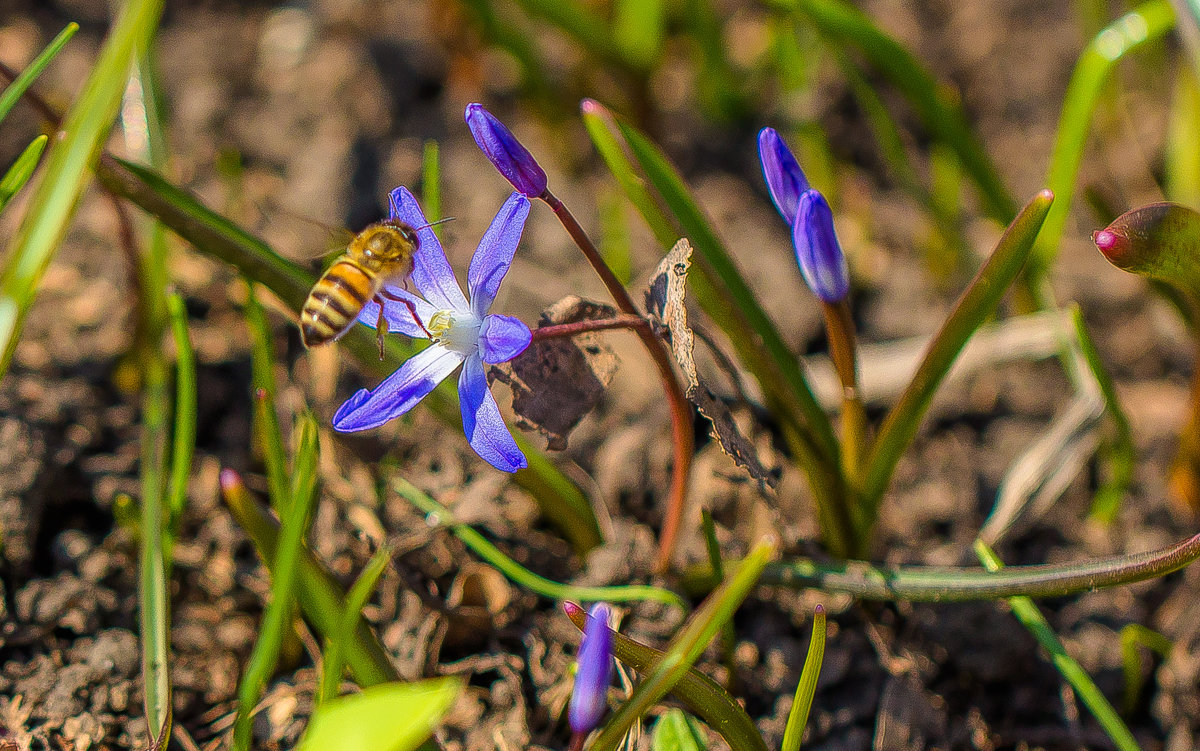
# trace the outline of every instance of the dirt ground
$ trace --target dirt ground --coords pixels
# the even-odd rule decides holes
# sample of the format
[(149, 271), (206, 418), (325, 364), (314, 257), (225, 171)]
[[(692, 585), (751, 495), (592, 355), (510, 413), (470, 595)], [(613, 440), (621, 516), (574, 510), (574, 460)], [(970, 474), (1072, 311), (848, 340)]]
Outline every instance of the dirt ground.
[[(512, 59), (484, 46), (456, 3), (321, 1), (295, 4), (171, 3), (159, 37), (174, 178), (294, 258), (311, 261), (325, 249), (323, 233), (294, 215), (354, 228), (379, 216), (390, 188), (417, 185), (424, 139), (441, 143), (448, 254), (460, 271), (509, 188), (482, 158), (461, 121), (464, 104), (482, 100), (523, 138), (587, 228), (599, 227), (598, 206), (618, 196), (572, 112), (579, 95), (620, 98), (619, 83), (591, 73), (566, 39), (548, 37), (561, 102), (534, 106), (521, 98)], [(138, 494), (139, 402), (123, 377), (134, 318), (129, 266), (114, 243), (115, 219), (108, 200), (92, 191), (47, 276), (10, 372), (0, 382), (0, 749), (146, 748), (137, 635), (136, 538), (113, 499)], [(652, 367), (628, 335), (610, 336), (622, 363), (610, 391), (555, 460), (593, 496), (609, 541), (583, 562), (539, 519), (532, 500), (476, 458), (461, 437), (424, 410), (359, 438), (321, 434), (323, 493), (310, 538), (324, 562), (348, 583), (384, 538), (400, 550), (367, 613), (403, 678), (467, 674), (470, 688), (438, 735), (447, 751), (566, 747), (565, 707), (577, 634), (555, 603), (501, 582), (492, 629), (467, 629), (453, 591), (482, 570), (468, 550), (392, 493), (380, 493), (372, 470), (384, 455), (521, 563), (553, 579), (593, 584), (649, 581), (670, 462), (669, 420)], [(1091, 749), (1111, 744), (1004, 604), (931, 605), (855, 603), (844, 597), (762, 588), (739, 611), (733, 674), (711, 650), (701, 668), (735, 686), (772, 747), (780, 742), (817, 602), (831, 611), (829, 640), (805, 749)], [(803, 354), (822, 350), (820, 314), (795, 269), (785, 228), (768, 201), (756, 162), (755, 132), (783, 110), (817, 119), (842, 163), (836, 174), (838, 228), (854, 269), (856, 316), (863, 342), (883, 343), (934, 332), (958, 289), (933, 279), (921, 257), (930, 230), (921, 209), (889, 179), (861, 113), (832, 64), (821, 71), (816, 95), (779, 102), (763, 91), (759, 118), (718, 126), (703, 118), (688, 95), (683, 51), (652, 82), (642, 122), (668, 147), (788, 343)], [(254, 638), (268, 579), (252, 547), (218, 499), (217, 473), (232, 466), (261, 494), (266, 485), (250, 442), (250, 366), (236, 274), (179, 245), (171, 275), (186, 297), (199, 363), (199, 432), (195, 468), (172, 580), (172, 677), (179, 748), (223, 747), (232, 721), (238, 677)], [(1179, 316), (1140, 281), (1108, 267), (1086, 240), (1097, 219), (1078, 201), (1055, 278), (1056, 294), (1081, 306), (1132, 422), (1139, 461), (1133, 489), (1111, 529), (1082, 524), (1101, 470), (1091, 462), (1052, 508), (999, 547), (1009, 564), (1065, 561), (1162, 547), (1195, 531), (1195, 518), (1167, 498), (1165, 474), (1185, 412), (1193, 356)], [(874, 559), (892, 563), (972, 565), (971, 544), (1010, 465), (1072, 398), (1057, 361), (998, 356), (941, 391), (886, 500)], [(864, 8), (956, 89), (1013, 194), (1028, 198), (1041, 186), (1066, 81), (1086, 36), (1070, 3), (875, 0)], [(1134, 622), (1161, 632), (1175, 645), (1168, 659), (1142, 655), (1143, 689), (1127, 721), (1145, 750), (1200, 748), (1200, 567), (1160, 579), (1041, 603), (1068, 648), (1115, 703), (1124, 690), (1119, 629)], [(713, 511), (725, 555), (737, 555), (769, 528), (792, 555), (814, 554), (816, 530), (805, 480), (748, 412), (741, 414), (766, 462), (783, 470), (778, 491), (764, 496), (702, 434), (690, 502)], [(1125, 69), (1098, 119), (1081, 178), (1121, 209), (1156, 199), (1170, 83), (1160, 75), (1175, 49)], [(0, 61), (20, 67), (69, 19), (84, 26), (39, 87), (64, 105), (86, 73), (104, 28), (103, 4), (64, 0), (54, 3), (0, 2)], [(541, 309), (569, 293), (604, 301), (604, 290), (549, 212), (536, 206), (496, 309), (533, 322)], [(372, 382), (334, 349), (305, 355), (294, 323), (276, 312), (273, 321), (284, 425), (305, 401), (327, 422), (345, 396)], [(300, 650), (280, 668), (254, 730), (260, 749), (290, 748), (303, 728), (317, 677), (309, 654)], [(679, 619), (648, 603), (624, 612), (623, 632), (661, 646)], [(31, 111), (19, 107), (0, 130), (0, 155), (6, 163), (39, 127)], [(661, 254), (631, 210), (635, 281), (647, 278)], [(765, 23), (761, 5), (724, 3), (731, 40)], [(970, 218), (965, 232), (984, 253), (1000, 228)], [(688, 528), (678, 563), (702, 559), (702, 541)], [(20, 206), (0, 222), (0, 236), (11, 236)]]

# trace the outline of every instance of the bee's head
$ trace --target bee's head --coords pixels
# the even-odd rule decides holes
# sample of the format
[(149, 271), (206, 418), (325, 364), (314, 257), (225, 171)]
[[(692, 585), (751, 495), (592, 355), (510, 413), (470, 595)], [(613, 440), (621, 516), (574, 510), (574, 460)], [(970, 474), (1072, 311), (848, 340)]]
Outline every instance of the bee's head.
[(408, 224), (395, 220), (388, 220), (372, 226), (363, 232), (362, 245), (364, 255), (382, 261), (390, 261), (412, 257), (419, 245), (417, 231)]

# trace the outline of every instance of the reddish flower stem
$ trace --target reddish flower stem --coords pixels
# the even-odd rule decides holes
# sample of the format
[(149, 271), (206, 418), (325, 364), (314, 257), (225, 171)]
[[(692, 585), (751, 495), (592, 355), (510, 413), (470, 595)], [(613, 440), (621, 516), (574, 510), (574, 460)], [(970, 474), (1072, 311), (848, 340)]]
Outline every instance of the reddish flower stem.
[[(691, 407), (677, 378), (669, 357), (660, 340), (648, 325), (633, 328), (646, 347), (658, 370), (670, 407), (674, 456), (672, 480), (660, 535), (659, 548), (655, 563), (656, 572), (663, 573), (668, 569), (676, 542), (685, 504), (694, 445)], [(547, 189), (540, 197), (554, 212), (601, 279), (620, 310), (627, 315), (641, 317), (630, 296), (605, 262), (597, 249), (576, 219), (561, 201)]]
[(650, 329), (650, 322), (639, 315), (629, 315), (623, 314), (615, 317), (602, 319), (594, 319), (540, 327), (532, 331), (532, 341), (536, 342), (556, 338), (570, 337), (589, 332), (624, 328), (636, 330), (643, 329)]

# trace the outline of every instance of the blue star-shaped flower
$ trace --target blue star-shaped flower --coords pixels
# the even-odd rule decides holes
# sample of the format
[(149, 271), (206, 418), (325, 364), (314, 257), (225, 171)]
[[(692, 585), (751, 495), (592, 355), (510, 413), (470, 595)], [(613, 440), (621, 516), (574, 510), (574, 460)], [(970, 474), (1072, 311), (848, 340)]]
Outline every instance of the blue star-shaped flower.
[[(389, 330), (417, 338), (430, 338), (434, 344), (412, 357), (373, 390), (362, 389), (340, 406), (332, 421), (335, 430), (346, 432), (375, 428), (407, 412), (461, 364), (459, 391), (464, 431), (472, 447), (479, 456), (500, 470), (511, 472), (527, 466), (526, 460), (505, 424), (489, 388), (484, 365), (505, 362), (524, 352), (532, 339), (528, 326), (513, 317), (488, 313), (503, 278), (511, 264), (529, 211), (529, 199), (514, 192), (502, 207), (475, 251), (468, 273), (470, 300), (463, 294), (443, 250), (413, 195), (402, 186), (391, 193), (391, 216), (418, 229), (419, 245), (411, 278), (421, 297), (391, 284), (384, 287), (388, 294), (404, 301), (384, 299), (384, 314)], [(357, 319), (373, 329), (378, 319), (378, 305), (371, 301)]]

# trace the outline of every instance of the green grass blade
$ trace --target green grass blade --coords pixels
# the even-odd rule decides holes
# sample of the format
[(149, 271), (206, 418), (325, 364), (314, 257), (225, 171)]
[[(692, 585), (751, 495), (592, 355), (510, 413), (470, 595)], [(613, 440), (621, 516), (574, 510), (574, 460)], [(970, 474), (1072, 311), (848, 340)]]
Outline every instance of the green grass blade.
[(936, 390), (969, 338), (995, 309), (1003, 295), (1014, 280), (1031, 252), (1034, 239), (1055, 198), (1047, 191), (1042, 191), (1030, 201), (1006, 231), (990, 257), (958, 300), (954, 310), (932, 341), (915, 375), (885, 419), (868, 458), (862, 493), (869, 520), (873, 520), (900, 457), (912, 441)]
[(589, 602), (623, 602), (647, 600), (661, 602), (687, 610), (687, 604), (674, 592), (650, 586), (638, 585), (591, 587), (562, 584), (545, 578), (530, 571), (506, 555), (472, 527), (457, 520), (451, 511), (403, 478), (396, 477), (392, 482), (394, 488), (400, 495), (429, 516), (428, 521), (445, 527), (488, 564), (494, 567), (515, 583), (549, 599)]
[[(311, 482), (289, 500), (282, 518), (282, 525), (271, 571), (271, 590), (256, 640), (239, 688), (239, 704), (233, 730), (233, 749), (248, 751), (251, 741), (251, 723), (255, 707), (277, 665), (280, 650), (288, 630), (292, 627), (294, 608), (294, 595), (306, 535), (316, 494), (315, 482)], [(315, 476), (315, 456), (317, 452), (317, 425), (312, 415), (305, 415), (300, 422), (300, 437), (296, 464), (308, 463), (310, 477)], [(301, 459), (305, 454), (314, 457)]]
[(792, 707), (789, 713), (781, 746), (781, 751), (799, 751), (815, 693), (823, 660), (826, 632), (826, 617), (822, 605), (816, 605), (809, 647), (795, 693)]
[(3, 121), (12, 108), (21, 97), (78, 30), (79, 25), (71, 21), (51, 42), (17, 77), (0, 95), (0, 121)]
[(4, 209), (14, 195), (25, 185), (32, 176), (37, 167), (41, 156), (48, 142), (48, 136), (42, 135), (34, 139), (22, 152), (0, 180), (0, 212)]
[[(929, 602), (957, 602), (1000, 598), (1021, 595), (1035, 598), (1064, 596), (1094, 589), (1131, 583), (1162, 576), (1185, 567), (1200, 557), (1200, 533), (1163, 549), (1134, 554), (1097, 558), (1066, 564), (1049, 564), (1007, 567), (995, 573), (968, 568), (907, 566), (889, 567), (876, 566), (864, 561), (819, 562), (808, 559), (796, 559), (769, 565), (763, 573), (763, 584), (845, 593), (866, 600)], [(712, 585), (708, 569), (704, 565), (702, 574), (689, 577), (688, 591)]]
[(611, 34), (606, 20), (595, 14), (589, 7), (575, 0), (515, 0), (529, 14), (542, 18), (576, 40), (586, 51), (600, 60), (628, 69), (638, 69), (638, 58), (627, 56)]
[[(186, 503), (188, 481), (191, 471), (196, 439), (198, 393), (197, 388), (195, 354), (190, 341), (187, 325), (187, 314), (183, 300), (179, 295), (172, 293), (167, 297), (167, 305), (176, 352), (175, 382), (174, 423), (172, 442), (170, 475), (167, 496), (167, 537), (172, 546), (178, 534), (178, 528)], [(168, 547), (167, 560), (171, 560)]]
[(590, 751), (616, 751), (622, 739), (636, 721), (686, 676), (693, 663), (697, 660), (725, 622), (732, 618), (735, 612), (757, 583), (765, 566), (775, 552), (771, 543), (759, 543), (724, 583), (715, 590), (688, 620), (672, 640), (662, 659), (654, 665), (641, 683), (607, 723), (590, 747)]
[(282, 516), (286, 513), (292, 497), (287, 479), (288, 473), (282, 433), (275, 406), (274, 362), (273, 343), (269, 323), (257, 297), (254, 285), (249, 283), (245, 313), (251, 336), (252, 382), (254, 389), (254, 433), (263, 455), (268, 485), (269, 497), (273, 508)]
[(17, 343), (24, 319), (36, 296), (38, 283), (65, 235), (93, 166), (112, 127), (135, 50), (146, 48), (155, 30), (162, 8), (162, 0), (131, 0), (122, 7), (80, 96), (61, 125), (65, 137), (51, 146), (43, 176), (31, 199), (29, 210), (7, 248), (7, 262), (0, 276), (0, 378), (6, 372)]
[(1144, 686), (1144, 680), (1138, 646), (1149, 649), (1164, 659), (1168, 658), (1173, 645), (1170, 640), (1161, 634), (1137, 623), (1131, 623), (1121, 628), (1120, 633), (1124, 687), (1122, 702), (1122, 715), (1129, 716), (1135, 711), (1138, 699)]
[(431, 679), (413, 683), (391, 683), (375, 686), (356, 694), (338, 698), (321, 706), (315, 713), (297, 747), (297, 751), (413, 751), (431, 736), (443, 716), (452, 706), (465, 687), (465, 679), (456, 676)]
[(616, 44), (634, 67), (648, 71), (660, 57), (665, 37), (666, 8), (664, 0), (615, 0), (613, 7), (613, 34)]
[(910, 51), (876, 26), (867, 15), (842, 0), (771, 0), (774, 5), (792, 10), (810, 21), (834, 47), (853, 49), (905, 96), (925, 127), (935, 139), (948, 145), (958, 156), (966, 172), (979, 188), (987, 214), (999, 222), (1008, 223), (1016, 214), (1016, 204), (1000, 178), (998, 170), (972, 129), (962, 107), (942, 94), (934, 77)]
[[(1082, 702), (1096, 718), (1105, 732), (1120, 751), (1139, 751), (1139, 747), (1128, 728), (1120, 718), (1115, 710), (1078, 662), (1067, 653), (1063, 645), (1036, 605), (1030, 598), (1018, 596), (1007, 598), (1013, 614), (1049, 654), (1051, 662), (1060, 673), (1073, 687)], [(998, 571), (1004, 566), (993, 551), (982, 541), (976, 540), (974, 547), (977, 556), (983, 565), (991, 571)]]
[(1088, 517), (1105, 525), (1112, 523), (1120, 509), (1121, 503), (1132, 482), (1136, 463), (1136, 452), (1130, 424), (1118, 397), (1113, 381), (1100, 359), (1099, 354), (1084, 322), (1082, 312), (1078, 306), (1073, 306), (1071, 312), (1080, 352), (1098, 384), (1116, 433), (1106, 452), (1110, 467), (1109, 477), (1096, 491)]
[(337, 631), (331, 638), (327, 639), (323, 659), (321, 687), (317, 697), (317, 702), (322, 703), (338, 696), (344, 665), (344, 656), (347, 646), (355, 639), (362, 610), (373, 593), (394, 552), (386, 543), (376, 551), (350, 589)]
[[(331, 638), (337, 632), (344, 609), (345, 595), (334, 577), (306, 550), (301, 550), (297, 575), (296, 597), (306, 618), (323, 638)], [(274, 565), (280, 535), (279, 524), (253, 500), (237, 475), (227, 469), (222, 475), (222, 495), (235, 520), (246, 532), (269, 569)], [(399, 680), (399, 676), (375, 634), (360, 620), (355, 637), (346, 647), (344, 652), (347, 665), (358, 684), (363, 687)]]
[(1181, 65), (1177, 69), (1164, 155), (1165, 195), (1170, 200), (1192, 206), (1200, 206), (1200, 149), (1195, 148), (1200, 139), (1200, 79), (1195, 68)]
[[(97, 176), (114, 192), (133, 201), (206, 254), (231, 265), (256, 282), (268, 288), (291, 309), (298, 312), (316, 279), (314, 275), (275, 253), (267, 244), (204, 206), (190, 194), (170, 184), (151, 169), (109, 158), (100, 164)], [(562, 531), (578, 552), (586, 552), (603, 540), (588, 499), (534, 444), (519, 434), (513, 435), (531, 465), (513, 475), (516, 482), (533, 496), (546, 518)], [(339, 340), (364, 369), (380, 377), (388, 375), (417, 350), (404, 337), (386, 337), (384, 361), (379, 360), (375, 334), (363, 327), (356, 327)], [(423, 400), (441, 419), (454, 426), (461, 420), (454, 385), (448, 381)], [(7, 311), (0, 298), (0, 329)]]
[[(422, 157), (422, 204), (427, 221), (431, 223), (437, 222), (442, 219), (441, 198), (440, 163), (439, 143), (431, 139), (424, 142)], [(434, 234), (440, 234), (441, 226), (433, 226)]]
[[(720, 684), (694, 668), (690, 668), (670, 690), (687, 708), (722, 736), (734, 751), (768, 751), (756, 726), (741, 706)], [(614, 631), (614, 657), (643, 675), (651, 673), (666, 657), (665, 653), (624, 636)], [(566, 606), (565, 610), (575, 626), (582, 631), (585, 624), (585, 610), (576, 606)]]
[(1095, 37), (1079, 58), (1066, 92), (1045, 185), (1057, 196), (1056, 204), (1050, 210), (1037, 241), (1029, 272), (1030, 278), (1035, 280), (1048, 271), (1057, 253), (1071, 206), (1075, 183), (1081, 162), (1094, 109), (1103, 85), (1121, 60), (1128, 55), (1165, 36), (1174, 26), (1174, 13), (1168, 0), (1153, 0), (1142, 5), (1111, 24)]

